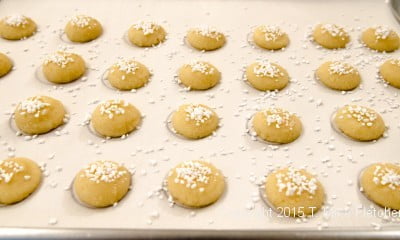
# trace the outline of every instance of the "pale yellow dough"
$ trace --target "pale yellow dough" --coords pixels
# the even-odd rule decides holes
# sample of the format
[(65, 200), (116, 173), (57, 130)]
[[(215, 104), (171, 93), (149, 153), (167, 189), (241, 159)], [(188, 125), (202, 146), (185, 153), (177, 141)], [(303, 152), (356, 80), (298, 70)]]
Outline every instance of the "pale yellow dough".
[(286, 47), (289, 43), (289, 39), (288, 35), (279, 28), (280, 27), (269, 25), (263, 25), (256, 27), (254, 30), (253, 36), (253, 40), (256, 44), (258, 46), (265, 49), (270, 50), (278, 50)]
[(400, 166), (389, 163), (376, 163), (371, 165), (364, 169), (360, 177), (360, 186), (365, 195), (371, 200), (380, 206), (392, 209), (400, 210)]
[(128, 37), (131, 43), (137, 46), (142, 47), (150, 47), (155, 46), (165, 41), (166, 37), (166, 33), (163, 27), (155, 23), (151, 22), (145, 22), (141, 21), (141, 22), (136, 23), (131, 26), (128, 32)]
[(365, 30), (362, 34), (361, 39), (362, 41), (368, 48), (382, 52), (390, 52), (394, 51), (398, 49), (400, 44), (400, 40), (398, 34), (392, 30), (384, 26), (375, 26), (377, 27), (372, 27)]
[(194, 60), (189, 64), (183, 65), (179, 70), (178, 77), (180, 83), (191, 89), (198, 90), (206, 90), (215, 86), (219, 82), (221, 78), (221, 74), (216, 67), (211, 64), (207, 62)]
[(337, 110), (337, 111), (334, 117), (334, 123), (338, 129), (346, 135), (356, 140), (363, 141), (369, 141), (374, 140), (380, 138), (384, 134), (385, 128), (385, 124), (381, 116), (375, 111), (369, 108), (361, 106), (353, 105), (347, 105)]
[(129, 103), (122, 100), (108, 100), (98, 105), (92, 114), (91, 123), (95, 131), (101, 135), (107, 137), (120, 137), (133, 131), (137, 128), (140, 123), (142, 118), (140, 113), (138, 109)]
[(288, 73), (284, 68), (279, 65), (264, 59), (251, 64), (246, 69), (246, 80), (256, 89), (261, 91), (265, 91), (280, 90), (286, 87), (290, 79)]
[(66, 111), (63, 105), (60, 101), (50, 97), (46, 96), (35, 96), (27, 99), (19, 103), (14, 112), (15, 122), (18, 129), (24, 133), (33, 135), (46, 133), (60, 126), (65, 123), (66, 119)]
[(97, 161), (88, 165), (77, 174), (73, 183), (73, 190), (75, 196), (79, 201), (88, 206), (98, 208), (111, 206), (119, 202), (127, 193), (131, 185), (131, 173), (123, 166), (115, 162), (109, 161)]
[(257, 112), (254, 116), (252, 122), (253, 128), (258, 137), (268, 142), (277, 143), (283, 144), (292, 142), (298, 138), (301, 134), (302, 130), (302, 124), (299, 118), (295, 114), (291, 113), (286, 110), (278, 108), (269, 108), (262, 111)]
[(332, 49), (345, 48), (348, 43), (349, 43), (350, 39), (350, 38), (347, 32), (341, 27), (335, 24), (319, 24), (315, 26), (312, 36), (314, 41), (323, 47), (328, 49)]
[(322, 64), (316, 71), (316, 78), (320, 81), (326, 86), (332, 89), (337, 90), (344, 91), (351, 90), (359, 86), (361, 79), (359, 72), (352, 66), (350, 64), (339, 61), (329, 61)]
[(202, 26), (204, 27), (194, 28), (189, 30), (186, 37), (189, 44), (193, 47), (199, 50), (209, 51), (218, 49), (225, 45), (226, 39), (224, 34), (212, 28), (206, 26)]
[(27, 158), (16, 157), (14, 158), (10, 158), (0, 161), (0, 204), (11, 204), (19, 202), (23, 200), (33, 193), (37, 189), (40, 184), (42, 176), (41, 170), (37, 164), (33, 161)]
[(2, 77), (9, 73), (11, 70), (13, 66), (12, 62), (11, 61), (5, 54), (1, 53), (0, 54), (0, 77)]
[(379, 71), (380, 74), (384, 81), (385, 81), (392, 86), (397, 87), (395, 88), (400, 88), (400, 59), (390, 59), (385, 62), (380, 66)]
[(271, 173), (266, 177), (265, 188), (265, 195), (268, 201), (281, 215), (285, 216), (300, 217), (313, 215), (323, 206), (325, 199), (325, 192), (322, 185), (313, 175), (302, 169), (297, 169), (293, 167), (288, 167), (286, 168), (279, 169)]
[(4, 18), (0, 21), (0, 36), (5, 39), (10, 40), (18, 40), (27, 38), (31, 36), (35, 33), (37, 29), (37, 25), (36, 24), (32, 19), (22, 15), (11, 15), (13, 16), (8, 16)]
[(45, 77), (49, 82), (60, 84), (69, 83), (74, 81), (78, 79), (83, 76), (86, 70), (86, 66), (84, 60), (78, 55), (74, 53), (67, 52), (61, 51), (57, 51), (56, 53), (48, 55), (45, 60), (42, 66), (42, 70)]
[(102, 34), (103, 30), (103, 29), (99, 21), (89, 16), (83, 15), (77, 15), (72, 18), (66, 25), (64, 30), (69, 40), (73, 42), (83, 43), (91, 41), (97, 38)]
[(172, 198), (173, 201), (188, 207), (198, 208), (207, 206), (217, 201), (223, 193), (225, 189), (225, 184), (224, 177), (221, 171), (216, 168), (209, 162), (198, 160), (186, 161), (181, 163), (171, 170), (169, 172), (166, 181), (168, 192)]
[(116, 63), (108, 70), (107, 79), (112, 86), (120, 90), (128, 90), (137, 89), (142, 87), (150, 81), (151, 74), (147, 67), (141, 63), (136, 61), (132, 59), (121, 59)]
[(174, 130), (177, 133), (185, 137), (192, 139), (198, 139), (206, 137), (210, 135), (217, 130), (219, 122), (219, 118), (217, 114), (213, 110), (207, 106), (202, 104), (185, 104), (180, 106), (178, 110), (173, 113), (171, 121), (172, 126)]

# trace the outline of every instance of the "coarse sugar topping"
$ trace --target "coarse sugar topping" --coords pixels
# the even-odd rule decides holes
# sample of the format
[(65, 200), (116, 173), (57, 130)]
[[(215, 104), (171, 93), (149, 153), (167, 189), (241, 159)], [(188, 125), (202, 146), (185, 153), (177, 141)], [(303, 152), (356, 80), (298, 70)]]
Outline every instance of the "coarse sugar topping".
[(334, 75), (332, 74), (344, 75), (351, 74), (356, 72), (352, 66), (346, 63), (344, 63), (339, 61), (335, 61), (331, 63), (330, 63), (328, 68), (329, 74)]
[(199, 72), (206, 75), (209, 75), (214, 73), (214, 68), (208, 64), (208, 63), (196, 60), (195, 60), (190, 63), (191, 64), (186, 64), (191, 67), (192, 72)]
[[(209, 184), (210, 180), (210, 176), (213, 174), (212, 169), (200, 161), (185, 161), (180, 165), (173, 170), (176, 174), (174, 181), (175, 183), (184, 185), (187, 188), (196, 189), (200, 183), (204, 185)], [(199, 192), (204, 192), (204, 188), (199, 188)], [(172, 175), (173, 173), (172, 171), (168, 174)]]
[(84, 28), (90, 26), (90, 22), (92, 19), (91, 17), (84, 15), (76, 15), (78, 16), (74, 16), (70, 21), (70, 23), (74, 26), (81, 27), (79, 28)]
[(270, 25), (264, 25), (260, 27), (262, 33), (263, 31), (266, 42), (267, 41), (275, 41), (277, 40), (284, 35), (284, 33), (278, 26)]
[(284, 75), (282, 71), (275, 65), (268, 60), (265, 59), (257, 61), (257, 63), (253, 68), (254, 74), (258, 77), (266, 77), (275, 78)]
[(46, 65), (50, 63), (54, 63), (60, 67), (63, 68), (65, 68), (69, 63), (74, 62), (74, 59), (72, 57), (73, 53), (62, 51), (58, 51), (56, 52), (47, 56), (46, 57), (44, 63)]
[(398, 59), (391, 59), (390, 62), (392, 65), (396, 65), (396, 66), (400, 67), (400, 58), (396, 58)]
[(115, 65), (118, 69), (119, 70), (124, 72), (127, 74), (135, 74), (136, 71), (139, 67), (137, 63), (137, 62), (132, 59), (120, 59)]
[(370, 127), (373, 126), (374, 122), (378, 117), (378, 114), (373, 110), (369, 109), (365, 107), (354, 105), (346, 105), (342, 111), (340, 113), (339, 118), (342, 119), (345, 117), (354, 119), (361, 123), (362, 126), (366, 126)]
[(28, 114), (32, 114), (37, 118), (43, 115), (47, 114), (48, 110), (47, 107), (51, 105), (50, 103), (44, 102), (41, 96), (35, 96), (27, 99), (21, 102), (18, 107), (19, 114), (23, 115)]
[(8, 25), (14, 27), (18, 27), (23, 26), (29, 23), (26, 17), (22, 15), (11, 15), (6, 17), (5, 16), (4, 22)]
[(100, 104), (100, 113), (103, 115), (107, 115), (109, 119), (113, 119), (115, 115), (123, 115), (125, 112), (125, 107), (126, 107), (130, 104), (122, 100), (110, 100)]
[(4, 183), (9, 183), (12, 179), (14, 175), (24, 170), (24, 167), (18, 163), (12, 160), (1, 160), (0, 163), (0, 183), (4, 181)]
[(373, 29), (375, 29), (375, 35), (376, 39), (381, 40), (381, 39), (383, 40), (388, 38), (392, 31), (389, 27), (385, 26), (377, 26)]
[(322, 33), (327, 33), (333, 37), (346, 37), (347, 35), (346, 31), (341, 27), (335, 24), (323, 24), (322, 26), (321, 24)]
[(223, 35), (222, 33), (217, 30), (213, 27), (208, 26), (204, 25), (203, 25), (191, 30), (203, 36), (213, 38), (217, 40), (219, 40)]
[(278, 108), (269, 108), (265, 110), (264, 109), (263, 113), (266, 119), (266, 124), (269, 126), (275, 126), (275, 128), (288, 127), (291, 131), (294, 123), (291, 119), (296, 115), (288, 111)]
[(378, 185), (388, 186), (387, 187), (393, 190), (400, 190), (400, 168), (390, 168), (386, 166), (384, 165), (386, 164), (379, 164), (378, 166), (377, 164), (373, 173), (373, 182)]
[(160, 28), (160, 26), (153, 22), (149, 22), (141, 21), (132, 25), (133, 28), (137, 30), (142, 31), (144, 35), (148, 35), (152, 34)]
[(308, 175), (303, 174), (300, 170), (293, 167), (289, 167), (285, 172), (281, 172), (276, 174), (277, 183), (278, 191), (281, 192), (285, 191), (285, 196), (301, 195), (304, 191), (312, 195), (315, 195), (315, 193), (318, 188), (317, 182), (316, 178), (307, 176)]
[(118, 164), (114, 162), (102, 160), (103, 161), (98, 161), (90, 164), (86, 166), (83, 170), (83, 173), (79, 176), (87, 178), (91, 181), (98, 183), (102, 182), (107, 183), (111, 183), (128, 174), (128, 172), (125, 168), (121, 168), (121, 165)]
[(186, 121), (191, 121), (191, 120), (195, 121), (196, 125), (198, 126), (207, 121), (214, 115), (213, 111), (201, 105), (197, 104), (191, 104), (187, 106), (186, 106), (184, 110), (186, 114)]

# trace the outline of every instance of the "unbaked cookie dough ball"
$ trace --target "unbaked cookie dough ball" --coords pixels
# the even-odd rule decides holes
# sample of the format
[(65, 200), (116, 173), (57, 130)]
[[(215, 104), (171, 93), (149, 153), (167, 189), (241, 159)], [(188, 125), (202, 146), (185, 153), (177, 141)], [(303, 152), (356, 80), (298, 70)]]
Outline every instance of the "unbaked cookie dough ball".
[(141, 47), (150, 47), (155, 46), (165, 41), (166, 37), (166, 33), (163, 27), (155, 23), (151, 22), (145, 22), (141, 21), (141, 22), (136, 23), (131, 26), (128, 32), (128, 37), (130, 42), (135, 45)]
[(11, 15), (13, 16), (8, 16), (4, 18), (0, 21), (0, 36), (5, 39), (10, 40), (17, 40), (24, 39), (31, 36), (36, 32), (37, 28), (37, 26), (35, 22), (31, 19), (25, 16), (21, 15)]
[(268, 25), (262, 25), (255, 28), (253, 35), (253, 40), (256, 45), (262, 48), (269, 50), (278, 50), (286, 47), (289, 43), (289, 39), (287, 34), (281, 30), (278, 26)]
[(297, 169), (293, 167), (289, 167), (287, 168), (279, 169), (273, 172), (266, 177), (265, 188), (265, 196), (268, 201), (281, 215), (286, 216), (298, 217), (311, 216), (317, 212), (323, 205), (325, 198), (325, 193), (322, 185), (313, 175), (302, 169)]
[(221, 78), (221, 74), (216, 67), (211, 64), (207, 62), (195, 60), (188, 64), (183, 65), (179, 70), (178, 77), (178, 81), (188, 88), (196, 90), (205, 90), (213, 87), (219, 82)]
[(103, 30), (101, 24), (95, 19), (89, 16), (83, 15), (77, 15), (70, 20), (65, 27), (64, 31), (69, 40), (73, 42), (83, 43), (91, 41), (97, 38), (102, 34)]
[(169, 194), (172, 198), (171, 200), (184, 206), (196, 208), (207, 206), (217, 201), (223, 193), (225, 189), (225, 183), (223, 174), (209, 162), (197, 160), (186, 161), (176, 166), (176, 167), (169, 171), (166, 181), (167, 189)]
[(73, 185), (74, 196), (82, 203), (88, 206), (98, 208), (111, 206), (119, 202), (127, 193), (131, 185), (131, 173), (123, 166), (115, 162), (102, 160), (94, 162), (88, 165), (77, 174), (74, 180)]
[(252, 121), (252, 125), (254, 130), (258, 137), (268, 142), (277, 143), (282, 144), (289, 143), (295, 140), (301, 135), (302, 129), (302, 124), (299, 118), (293, 113), (291, 113), (286, 110), (278, 108), (269, 108), (262, 111), (257, 112), (254, 116)]
[(66, 111), (63, 105), (60, 101), (50, 97), (46, 96), (35, 96), (27, 99), (19, 103), (15, 110), (14, 115), (16, 125), (20, 131), (24, 133), (33, 135), (46, 133), (64, 124), (67, 120)]
[(190, 29), (188, 32), (186, 37), (189, 44), (193, 47), (199, 50), (203, 50), (208, 51), (215, 50), (220, 48), (225, 44), (226, 40), (224, 34), (220, 32), (213, 28), (206, 26), (202, 26), (202, 27)]
[(140, 123), (142, 118), (141, 114), (138, 109), (129, 103), (122, 100), (108, 100), (98, 105), (92, 114), (91, 119), (91, 123), (95, 131), (101, 135), (107, 137), (120, 137), (129, 133), (133, 131), (137, 128)]
[(380, 75), (383, 79), (385, 81), (392, 86), (397, 87), (395, 88), (400, 88), (400, 59), (390, 59), (385, 62), (380, 66), (379, 71)]
[(377, 204), (383, 207), (398, 210), (400, 210), (400, 167), (396, 165), (389, 163), (376, 163), (371, 165), (364, 169), (360, 177), (360, 185), (361, 189), (368, 198)]
[(173, 113), (171, 121), (173, 129), (177, 133), (185, 137), (192, 139), (198, 139), (206, 137), (210, 135), (217, 130), (219, 122), (219, 118), (217, 114), (213, 110), (207, 106), (202, 104), (185, 104), (180, 106), (178, 110)]
[(372, 27), (365, 30), (362, 34), (361, 39), (362, 41), (368, 48), (382, 52), (391, 52), (397, 50), (399, 47), (400, 42), (398, 34), (392, 30), (385, 26), (375, 26), (377, 27)]
[(265, 91), (280, 90), (286, 87), (289, 81), (289, 76), (287, 72), (284, 68), (279, 65), (264, 59), (256, 62), (250, 65), (246, 69), (246, 80), (256, 89), (261, 91)]
[(344, 91), (351, 90), (359, 86), (361, 79), (359, 72), (352, 66), (350, 64), (339, 61), (329, 61), (322, 64), (316, 71), (316, 78), (326, 86), (332, 89), (337, 90)]
[(355, 105), (347, 105), (337, 110), (333, 120), (336, 127), (343, 133), (349, 137), (361, 141), (368, 141), (375, 140), (379, 138), (384, 134), (385, 128), (385, 124), (381, 116), (375, 111), (366, 107)]
[(128, 90), (137, 89), (142, 87), (150, 81), (151, 74), (147, 67), (139, 62), (132, 59), (121, 59), (116, 63), (108, 70), (107, 79), (112, 86), (120, 90)]
[(83, 76), (86, 70), (86, 66), (84, 60), (78, 54), (62, 51), (57, 51), (56, 53), (48, 55), (45, 60), (42, 66), (42, 71), (46, 79), (50, 82), (60, 84), (69, 83), (78, 79)]
[(0, 77), (2, 77), (9, 73), (11, 70), (13, 66), (12, 62), (11, 61), (5, 54), (1, 53), (0, 54)]
[(323, 47), (328, 49), (332, 49), (345, 48), (348, 43), (349, 43), (350, 39), (350, 38), (347, 32), (341, 27), (335, 24), (318, 24), (314, 29), (312, 36), (314, 41)]
[(37, 164), (33, 161), (27, 158), (17, 157), (13, 158), (10, 158), (0, 161), (0, 204), (11, 204), (19, 202), (25, 199), (37, 189), (40, 184), (42, 176), (41, 170)]

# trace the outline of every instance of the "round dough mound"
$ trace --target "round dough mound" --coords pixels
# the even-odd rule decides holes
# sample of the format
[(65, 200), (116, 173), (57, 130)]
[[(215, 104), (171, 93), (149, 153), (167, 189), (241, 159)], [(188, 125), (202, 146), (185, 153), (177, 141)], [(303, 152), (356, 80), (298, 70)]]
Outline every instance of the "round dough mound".
[(262, 91), (280, 90), (286, 87), (289, 81), (289, 76), (287, 72), (284, 68), (279, 65), (264, 59), (265, 60), (258, 61), (250, 65), (246, 69), (246, 78), (249, 83), (256, 89)]
[(316, 78), (320, 81), (326, 86), (332, 89), (337, 90), (344, 91), (351, 90), (359, 86), (361, 79), (359, 72), (352, 66), (346, 63), (338, 61), (329, 61), (322, 64), (316, 71)]
[(379, 72), (382, 78), (388, 83), (393, 86), (397, 88), (400, 88), (400, 59), (392, 59), (388, 60), (380, 66)]
[(37, 28), (37, 26), (35, 22), (31, 19), (22, 15), (15, 15), (11, 16), (8, 16), (4, 18), (0, 21), (0, 36), (5, 39), (10, 40), (17, 40), (24, 39), (31, 36), (36, 32)]
[(380, 138), (384, 134), (385, 128), (385, 124), (381, 116), (375, 111), (366, 107), (354, 105), (346, 105), (338, 110), (335, 115), (334, 119), (334, 123), (338, 129), (346, 135), (356, 140), (363, 141), (369, 141), (374, 140)]
[(11, 204), (19, 202), (26, 198), (35, 191), (40, 184), (42, 176), (41, 171), (38, 165), (33, 161), (29, 159), (20, 157), (10, 158), (0, 161), (0, 204)]
[(377, 204), (384, 207), (392, 209), (400, 210), (400, 167), (396, 165), (389, 163), (377, 163), (369, 166), (363, 171), (360, 180), (360, 185), (363, 190), (364, 194), (371, 200)]
[(129, 103), (122, 100), (109, 100), (98, 105), (92, 114), (91, 123), (96, 132), (103, 136), (108, 137), (120, 137), (131, 132), (137, 128), (141, 121), (141, 114), (138, 109)]
[(1, 53), (0, 54), (0, 77), (2, 77), (6, 75), (6, 74), (10, 72), (13, 66), (12, 62), (11, 61), (5, 54)]
[(398, 34), (392, 30), (387, 27), (383, 26), (378, 26), (376, 27), (372, 27), (365, 30), (362, 34), (361, 39), (364, 44), (371, 49), (376, 50), (382, 52), (391, 52), (397, 50), (399, 47), (400, 42)]
[(341, 27), (335, 24), (318, 24), (314, 29), (312, 36), (314, 41), (323, 47), (328, 49), (332, 49), (345, 48), (348, 43), (349, 43), (350, 39), (350, 38), (347, 32)]
[(218, 31), (213, 28), (207, 26), (203, 26), (203, 27), (196, 28), (189, 30), (186, 37), (189, 44), (193, 47), (199, 50), (203, 50), (208, 51), (215, 50), (220, 48), (225, 45), (226, 40), (224, 34)]
[(268, 201), (281, 215), (285, 216), (300, 217), (314, 215), (322, 206), (325, 199), (325, 192), (322, 185), (313, 175), (302, 169), (297, 169), (289, 166), (288, 168), (278, 169), (267, 176), (265, 186), (265, 195)]
[(131, 26), (128, 32), (128, 37), (131, 43), (137, 46), (142, 47), (150, 47), (155, 46), (165, 41), (166, 37), (166, 33), (163, 27), (155, 23), (151, 22), (145, 22), (141, 21)]
[(131, 173), (123, 166), (114, 162), (101, 160), (103, 161), (97, 161), (88, 165), (77, 174), (73, 183), (73, 189), (75, 197), (81, 202), (89, 206), (98, 208), (111, 206), (121, 200), (126, 194), (128, 192), (131, 185)]
[(198, 139), (206, 137), (210, 135), (218, 128), (219, 120), (218, 116), (212, 109), (207, 106), (200, 104), (185, 104), (180, 106), (178, 110), (173, 113), (172, 118), (172, 126), (175, 131), (179, 134), (185, 137), (192, 139)]
[(223, 193), (225, 189), (225, 183), (223, 174), (209, 162), (197, 160), (192, 161), (186, 161), (181, 163), (171, 170), (169, 172), (166, 182), (168, 191), (174, 201), (185, 206), (197, 208), (207, 206), (217, 201)]
[(18, 128), (24, 133), (33, 135), (46, 133), (60, 126), (65, 123), (66, 111), (62, 103), (56, 99), (46, 96), (35, 96), (27, 99), (18, 104), (14, 113), (15, 121)]
[(184, 64), (179, 70), (178, 76), (179, 78), (179, 82), (191, 89), (198, 90), (205, 90), (213, 87), (219, 82), (221, 78), (221, 74), (216, 67), (211, 64), (207, 62), (201, 61), (193, 61), (189, 64)]
[(272, 50), (278, 50), (284, 48), (289, 44), (289, 40), (288, 35), (279, 28), (280, 27), (274, 26), (262, 25), (255, 28), (253, 35), (253, 40), (256, 44), (258, 46), (265, 49)]
[(57, 52), (48, 56), (45, 60), (42, 66), (42, 70), (45, 77), (49, 82), (62, 84), (63, 83), (69, 83), (78, 79), (84, 74), (86, 70), (86, 66), (84, 60), (78, 55), (73, 53), (58, 51)]
[(66, 35), (70, 41), (75, 42), (83, 43), (91, 41), (97, 38), (102, 34), (103, 30), (103, 29), (100, 23), (95, 19), (89, 16), (81, 15), (77, 15), (70, 20), (65, 27), (64, 31), (65, 31)]
[(270, 108), (258, 112), (254, 115), (252, 123), (257, 136), (264, 140), (269, 142), (285, 144), (285, 143), (289, 143), (295, 140), (301, 135), (302, 129), (302, 124), (299, 118), (294, 114), (282, 109), (278, 108)]
[(120, 90), (128, 90), (137, 89), (143, 87), (149, 81), (151, 74), (147, 67), (139, 62), (132, 59), (121, 59), (110, 68), (108, 72), (107, 79), (112, 86)]

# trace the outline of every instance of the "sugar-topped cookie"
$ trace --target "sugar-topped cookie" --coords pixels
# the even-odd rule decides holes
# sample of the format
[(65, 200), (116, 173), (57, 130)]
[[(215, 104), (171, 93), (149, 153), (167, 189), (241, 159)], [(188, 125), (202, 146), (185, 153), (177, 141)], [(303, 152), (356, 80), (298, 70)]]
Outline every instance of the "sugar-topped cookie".
[(86, 66), (84, 61), (82, 57), (74, 53), (62, 51), (58, 51), (54, 53), (47, 56), (46, 57), (42, 66), (42, 70), (45, 77), (49, 82), (60, 84), (67, 83), (74, 81), (78, 79), (83, 76), (86, 70)]
[(337, 110), (333, 120), (336, 127), (342, 132), (346, 135), (356, 140), (363, 141), (369, 141), (374, 140), (380, 138), (384, 134), (385, 128), (385, 124), (381, 116), (375, 111), (369, 108), (361, 106), (355, 105), (347, 105)]
[(198, 160), (194, 160), (192, 161), (186, 161), (181, 163), (171, 170), (169, 172), (166, 181), (168, 192), (172, 198), (171, 200), (185, 206), (198, 208), (207, 206), (217, 201), (223, 193), (225, 189), (225, 184), (224, 177), (221, 171), (216, 168), (209, 162)]
[(361, 79), (360, 75), (356, 68), (347, 63), (340, 61), (329, 61), (322, 64), (316, 71), (316, 78), (326, 86), (332, 89), (337, 90), (344, 91), (351, 90), (359, 86)]
[(199, 50), (203, 50), (208, 51), (215, 50), (220, 48), (225, 44), (226, 40), (225, 35), (221, 32), (217, 31), (215, 28), (207, 26), (202, 26), (200, 27), (191, 29), (187, 32), (187, 36), (186, 37), (189, 44), (193, 47)]
[(314, 28), (312, 36), (314, 41), (323, 47), (328, 49), (332, 49), (345, 48), (348, 43), (349, 43), (350, 39), (350, 38), (347, 32), (341, 27), (335, 24), (319, 24), (314, 27)]
[(120, 90), (128, 90), (137, 89), (142, 87), (147, 84), (151, 76), (151, 74), (149, 70), (146, 66), (139, 62), (132, 59), (121, 59), (116, 63), (108, 70), (107, 79), (112, 86)]
[(163, 27), (153, 22), (147, 22), (141, 21), (132, 25), (128, 31), (128, 37), (131, 43), (137, 46), (142, 47), (150, 47), (155, 46), (165, 41), (166, 37), (166, 33)]
[(266, 59), (265, 59), (254, 62), (246, 68), (246, 80), (256, 89), (262, 91), (280, 90), (286, 87), (289, 81), (289, 77), (288, 73), (284, 68), (277, 64), (273, 63)]
[(103, 29), (99, 21), (89, 16), (83, 15), (77, 15), (70, 19), (66, 25), (64, 31), (69, 40), (73, 42), (83, 43), (91, 41), (97, 38), (102, 34), (103, 30)]
[(0, 54), (0, 77), (2, 77), (9, 73), (11, 70), (13, 66), (13, 63), (11, 61), (5, 54), (1, 53)]
[(398, 34), (394, 31), (386, 26), (376, 26), (366, 29), (362, 34), (361, 39), (362, 41), (368, 48), (382, 52), (390, 52), (394, 51), (398, 49), (400, 44), (400, 40)]
[(221, 74), (216, 67), (209, 63), (204, 61), (194, 60), (188, 64), (184, 64), (179, 70), (178, 75), (178, 81), (187, 87), (191, 89), (198, 90), (205, 90), (213, 87), (219, 82), (221, 78)]
[(84, 204), (88, 206), (98, 208), (111, 206), (119, 202), (127, 193), (131, 185), (131, 173), (122, 165), (115, 162), (102, 160), (103, 161), (97, 161), (89, 164), (77, 174), (73, 182), (73, 189), (75, 197)]
[(392, 86), (397, 87), (395, 88), (400, 88), (400, 58), (396, 59), (390, 59), (386, 61), (380, 66), (379, 71), (380, 76), (382, 77), (384, 81), (385, 81)]
[(301, 217), (314, 215), (323, 205), (325, 198), (325, 193), (322, 185), (313, 175), (302, 169), (297, 169), (293, 167), (289, 167), (285, 168), (279, 169), (271, 173), (266, 177), (265, 188), (265, 196), (269, 203), (283, 216)]
[(286, 47), (289, 43), (289, 38), (288, 36), (280, 27), (272, 25), (262, 25), (260, 26), (259, 26), (254, 29), (253, 38), (254, 43), (258, 46), (265, 49), (270, 50), (278, 50)]
[(21, 15), (10, 15), (12, 16), (7, 16), (0, 21), (0, 36), (5, 39), (10, 40), (18, 40), (27, 38), (31, 36), (35, 33), (37, 29), (37, 25), (36, 24), (31, 18)]

